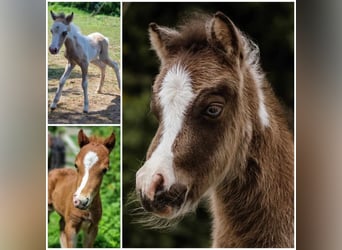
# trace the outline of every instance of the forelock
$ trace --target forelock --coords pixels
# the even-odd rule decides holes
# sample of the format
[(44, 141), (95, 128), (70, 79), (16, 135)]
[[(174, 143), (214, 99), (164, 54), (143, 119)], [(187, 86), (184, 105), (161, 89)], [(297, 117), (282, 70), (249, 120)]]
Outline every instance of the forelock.
[(166, 46), (171, 49), (177, 49), (182, 48), (185, 50), (197, 50), (207, 46), (208, 45), (206, 33), (206, 24), (210, 17), (206, 14), (195, 12), (183, 18), (181, 23), (177, 27), (177, 31), (179, 32), (179, 36), (175, 36), (168, 40)]
[(65, 19), (65, 14), (62, 12), (58, 14), (57, 13), (55, 17), (57, 18), (55, 19)]

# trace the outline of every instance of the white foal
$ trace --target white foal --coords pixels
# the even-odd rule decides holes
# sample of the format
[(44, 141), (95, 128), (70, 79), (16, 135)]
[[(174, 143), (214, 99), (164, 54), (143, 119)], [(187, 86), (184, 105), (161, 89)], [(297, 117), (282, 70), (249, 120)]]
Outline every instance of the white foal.
[(109, 44), (108, 42), (108, 38), (99, 33), (92, 33), (87, 36), (81, 34), (79, 28), (72, 23), (73, 17), (73, 13), (67, 16), (62, 13), (62, 14), (57, 15), (51, 11), (51, 16), (54, 22), (51, 28), (52, 40), (49, 50), (51, 54), (57, 54), (60, 50), (64, 42), (66, 50), (65, 51), (65, 56), (68, 61), (63, 74), (59, 82), (59, 87), (56, 92), (54, 99), (50, 106), (51, 110), (55, 109), (61, 96), (62, 90), (65, 83), (76, 64), (81, 67), (82, 75), (82, 86), (84, 94), (84, 107), (83, 111), (87, 114), (89, 105), (87, 89), (88, 83), (87, 76), (89, 63), (93, 63), (101, 69), (101, 80), (96, 92), (101, 94), (104, 81), (106, 65), (108, 65), (114, 69), (119, 87), (120, 89), (120, 84), (119, 65), (109, 58), (108, 51)]

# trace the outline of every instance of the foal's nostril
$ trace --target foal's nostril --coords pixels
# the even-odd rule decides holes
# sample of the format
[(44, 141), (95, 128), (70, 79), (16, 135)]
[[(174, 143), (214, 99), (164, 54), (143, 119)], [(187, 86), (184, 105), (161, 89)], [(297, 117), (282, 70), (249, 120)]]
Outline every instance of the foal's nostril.
[(155, 174), (152, 179), (152, 182), (155, 183), (156, 188), (156, 192), (157, 191), (163, 188), (164, 180), (163, 176), (160, 174)]
[(83, 199), (79, 199), (74, 197), (73, 202), (74, 206), (80, 209), (86, 209), (89, 205), (90, 199), (88, 198)]
[(73, 200), (74, 206), (79, 206), (80, 202), (78, 199), (75, 199)]
[(154, 174), (152, 178), (150, 186), (148, 190), (147, 191), (147, 198), (148, 196), (150, 200), (153, 200), (155, 195), (158, 191), (163, 190), (164, 183), (164, 179), (162, 175), (160, 174)]

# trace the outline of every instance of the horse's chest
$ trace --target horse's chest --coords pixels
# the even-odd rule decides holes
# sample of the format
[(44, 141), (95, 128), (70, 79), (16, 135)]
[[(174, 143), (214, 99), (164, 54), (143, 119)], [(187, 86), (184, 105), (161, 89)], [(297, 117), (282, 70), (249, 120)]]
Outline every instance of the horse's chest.
[(81, 53), (77, 53), (74, 51), (70, 50), (66, 50), (65, 52), (65, 56), (68, 60), (69, 61), (74, 63), (80, 65), (80, 64), (82, 60), (86, 59), (85, 55), (84, 55)]
[(65, 55), (66, 58), (70, 61), (76, 64), (81, 65), (82, 62), (87, 61), (88, 61), (88, 56), (86, 53), (86, 48), (77, 42), (71, 46), (66, 46)]

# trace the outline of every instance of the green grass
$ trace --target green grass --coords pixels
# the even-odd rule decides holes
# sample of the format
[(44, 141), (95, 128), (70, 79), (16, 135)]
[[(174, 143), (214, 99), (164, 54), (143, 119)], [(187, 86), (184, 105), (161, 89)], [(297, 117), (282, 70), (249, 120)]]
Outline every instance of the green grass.
[[(110, 168), (104, 176), (100, 191), (102, 203), (102, 210), (103, 208), (102, 217), (99, 226), (99, 231), (93, 247), (102, 248), (120, 248), (120, 175), (120, 128), (116, 127), (104, 127), (86, 127), (91, 130), (91, 134), (103, 137), (108, 137), (111, 132), (114, 131), (116, 138), (116, 144), (110, 156)], [(50, 221), (48, 225), (48, 247), (54, 248), (55, 247), (60, 247), (59, 240), (59, 215), (54, 212), (50, 217)], [(82, 232), (78, 238), (78, 242), (77, 247), (82, 247)], [(75, 143), (77, 143), (77, 138), (76, 135), (72, 136)]]

